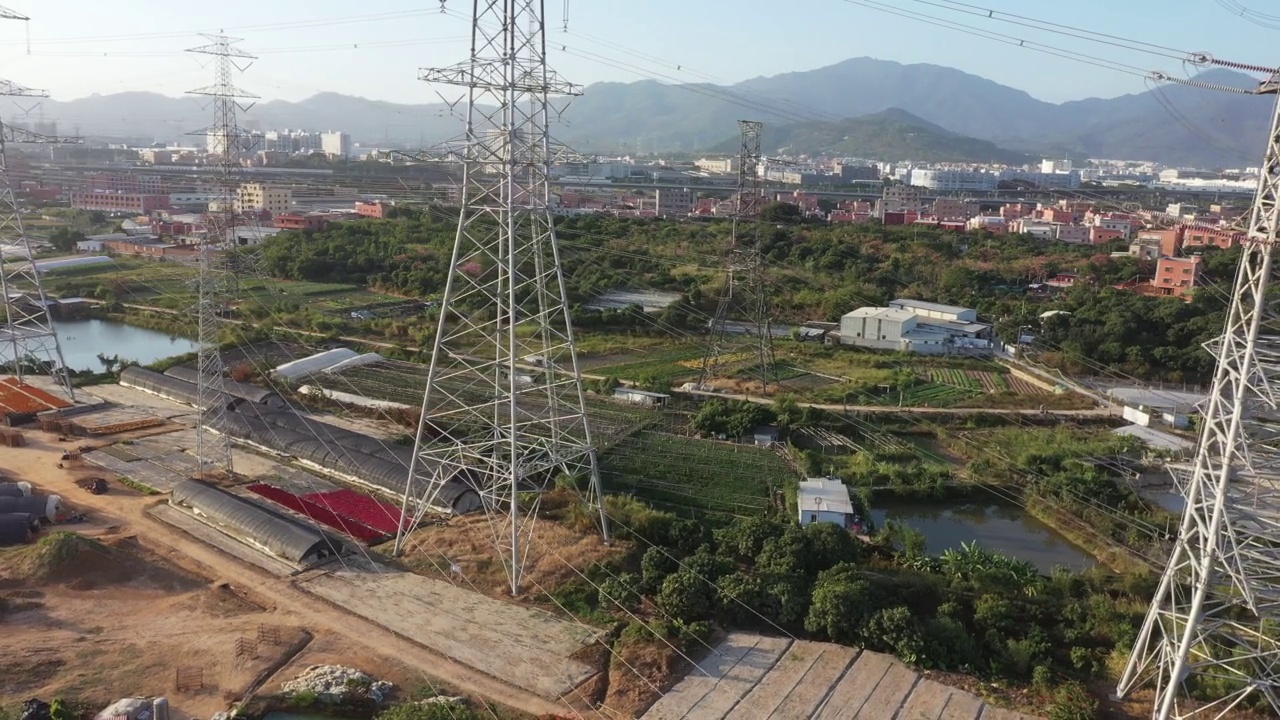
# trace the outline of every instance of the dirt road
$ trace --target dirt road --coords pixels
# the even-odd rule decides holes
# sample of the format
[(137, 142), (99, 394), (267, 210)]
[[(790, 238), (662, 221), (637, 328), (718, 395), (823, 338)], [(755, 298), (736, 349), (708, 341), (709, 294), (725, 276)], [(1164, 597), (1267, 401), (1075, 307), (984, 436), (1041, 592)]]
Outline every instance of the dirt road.
[[(74, 507), (87, 511), (101, 523), (118, 526), (120, 534), (135, 534), (140, 544), (175, 564), (210, 580), (248, 588), (280, 617), (279, 622), (304, 627), (316, 635), (333, 635), (375, 654), (393, 658), (420, 671), (426, 684), (438, 681), (530, 714), (568, 713), (567, 703), (550, 701), (504, 683), (405, 640), (379, 626), (338, 609), (298, 589), (290, 579), (275, 577), (238, 561), (150, 517), (144, 510), (161, 501), (154, 497), (128, 496), (118, 492), (94, 497), (75, 486), (74, 481), (80, 477), (101, 473), (100, 469), (64, 470), (56, 466), (66, 444), (57, 444), (55, 436), (38, 431), (27, 430), (28, 447), (0, 452), (0, 473), (33, 483), (40, 491), (59, 494)], [(362, 668), (376, 675), (378, 667)]]

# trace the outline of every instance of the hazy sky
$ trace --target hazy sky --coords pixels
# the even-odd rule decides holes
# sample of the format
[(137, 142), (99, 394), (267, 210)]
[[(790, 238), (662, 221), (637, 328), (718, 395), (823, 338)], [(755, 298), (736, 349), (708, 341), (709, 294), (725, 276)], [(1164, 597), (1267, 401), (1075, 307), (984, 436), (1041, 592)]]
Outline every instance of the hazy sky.
[[(415, 79), (418, 67), (447, 65), (465, 58), (467, 43), (469, 2), (449, 0), (450, 15), (439, 13), (437, 0), (217, 0), (205, 3), (170, 0), (0, 0), (3, 5), (33, 17), (30, 23), (0, 22), (0, 77), (51, 91), (55, 99), (67, 100), (95, 93), (147, 90), (176, 95), (211, 82), (211, 71), (183, 49), (202, 42), (195, 32), (223, 29), (244, 39), (240, 46), (261, 56), (237, 84), (268, 99), (298, 100), (324, 90), (401, 102), (435, 101), (431, 88)], [(572, 82), (631, 81), (654, 76), (688, 82), (733, 82), (753, 77), (815, 68), (855, 56), (951, 66), (1025, 90), (1036, 97), (1056, 102), (1093, 96), (1107, 97), (1145, 90), (1141, 78), (1062, 59), (885, 13), (858, 3), (874, 3), (968, 24), (991, 32), (1107, 58), (1139, 67), (1182, 73), (1180, 62), (953, 12), (941, 0), (569, 0), (569, 33), (562, 32), (563, 0), (546, 1), (553, 66)], [(1265, 65), (1280, 64), (1279, 30), (1264, 28), (1229, 13), (1212, 0), (964, 0), (971, 5), (1011, 12), (1189, 51), (1209, 51), (1222, 58)], [(1265, 12), (1274, 0), (1240, 0), (1246, 6)]]

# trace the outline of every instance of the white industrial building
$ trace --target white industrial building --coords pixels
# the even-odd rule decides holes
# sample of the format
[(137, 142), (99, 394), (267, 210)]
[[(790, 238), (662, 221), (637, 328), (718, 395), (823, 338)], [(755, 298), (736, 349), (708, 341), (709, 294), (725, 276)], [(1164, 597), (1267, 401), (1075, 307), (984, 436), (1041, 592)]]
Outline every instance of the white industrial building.
[(840, 480), (831, 478), (812, 478), (800, 482), (797, 494), (798, 519), (801, 526), (819, 522), (832, 522), (846, 529), (858, 527), (861, 523), (861, 519), (854, 510), (848, 489)]
[(984, 171), (954, 170), (948, 169), (913, 169), (911, 176), (912, 185), (938, 191), (984, 191), (997, 189), (998, 181), (998, 176)]
[(840, 319), (840, 344), (877, 349), (911, 352), (922, 354), (948, 354), (952, 353), (985, 354), (992, 351), (991, 325), (977, 322), (977, 313), (974, 309), (907, 299), (896, 299), (886, 307), (863, 307), (846, 314)]

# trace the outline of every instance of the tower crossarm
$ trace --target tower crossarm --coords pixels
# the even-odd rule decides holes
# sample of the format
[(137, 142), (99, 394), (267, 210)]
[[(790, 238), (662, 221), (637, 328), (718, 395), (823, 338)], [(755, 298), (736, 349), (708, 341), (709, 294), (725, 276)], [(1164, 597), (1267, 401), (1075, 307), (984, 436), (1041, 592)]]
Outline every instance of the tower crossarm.
[(50, 93), (46, 90), (30, 88), (19, 84), (9, 80), (0, 79), (0, 96), (27, 97), (48, 98)]

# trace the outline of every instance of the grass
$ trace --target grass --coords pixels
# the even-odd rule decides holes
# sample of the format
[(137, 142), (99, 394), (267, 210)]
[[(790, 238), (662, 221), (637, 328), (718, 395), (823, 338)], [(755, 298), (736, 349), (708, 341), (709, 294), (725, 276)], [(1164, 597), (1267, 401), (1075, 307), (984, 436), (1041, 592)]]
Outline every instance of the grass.
[(592, 368), (593, 373), (613, 376), (627, 380), (650, 379), (670, 385), (683, 378), (690, 378), (697, 375), (698, 369), (685, 364), (703, 358), (704, 348), (689, 345), (670, 347), (668, 342), (668, 349), (661, 349), (629, 356), (622, 363), (611, 365), (600, 365)]
[(794, 477), (794, 472), (778, 454), (770, 450), (744, 445), (645, 431), (627, 439), (604, 455), (601, 468), (602, 478), (607, 492), (627, 492), (663, 508), (687, 514), (712, 513), (746, 516), (761, 514), (773, 504), (773, 493)]
[(160, 491), (147, 485), (126, 476), (120, 476), (117, 481), (123, 485), (138, 491), (145, 495), (151, 496), (160, 494)]

